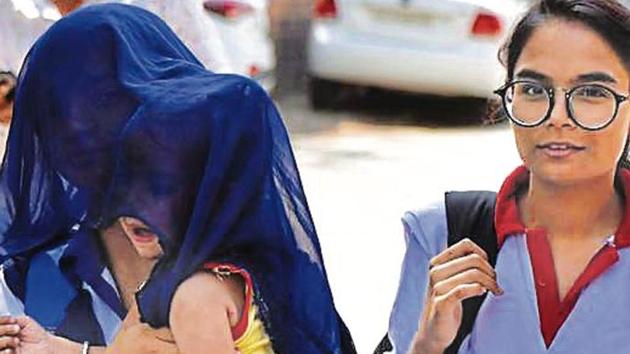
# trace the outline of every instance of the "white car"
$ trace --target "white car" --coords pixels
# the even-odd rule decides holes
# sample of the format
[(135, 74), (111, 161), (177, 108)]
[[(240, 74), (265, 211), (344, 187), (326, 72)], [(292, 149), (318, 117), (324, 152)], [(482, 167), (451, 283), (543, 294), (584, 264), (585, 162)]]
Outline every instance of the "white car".
[(269, 34), (268, 0), (207, 0), (202, 3), (207, 15), (211, 17), (217, 28), (227, 54), (233, 72), (251, 77), (269, 91), (275, 87), (276, 83), (275, 69), (276, 65), (275, 48)]
[(382, 88), (417, 93), (451, 96), (490, 97), (503, 80), (504, 71), (497, 59), (497, 51), (517, 18), (528, 6), (532, 0), (315, 0), (314, 17), (308, 42), (309, 96), (314, 108), (326, 107), (335, 97), (341, 83)]

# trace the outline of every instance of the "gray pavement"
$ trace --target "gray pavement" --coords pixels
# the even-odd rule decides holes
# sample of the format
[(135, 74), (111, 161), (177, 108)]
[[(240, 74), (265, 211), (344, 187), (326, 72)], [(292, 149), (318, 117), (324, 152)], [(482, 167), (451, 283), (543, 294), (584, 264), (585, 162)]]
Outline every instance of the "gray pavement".
[[(331, 285), (338, 308), (353, 333), (359, 353), (371, 353), (387, 328), (389, 311), (393, 303), (404, 249), (403, 232), (400, 219), (404, 211), (414, 209), (439, 198), (445, 190), (497, 189), (503, 179), (519, 162), (508, 124), (485, 126), (474, 123), (455, 107), (465, 107), (471, 103), (462, 99), (433, 104), (429, 98), (408, 98), (380, 103), (359, 102), (349, 109), (321, 113), (311, 111), (302, 95), (279, 98), (278, 102), (291, 133), (298, 163), (320, 239)], [(439, 110), (430, 113), (438, 116), (431, 119), (424, 115), (442, 104), (443, 115)], [(428, 101), (418, 106), (410, 105), (403, 100)], [(382, 107), (378, 109), (361, 109), (362, 105)]]

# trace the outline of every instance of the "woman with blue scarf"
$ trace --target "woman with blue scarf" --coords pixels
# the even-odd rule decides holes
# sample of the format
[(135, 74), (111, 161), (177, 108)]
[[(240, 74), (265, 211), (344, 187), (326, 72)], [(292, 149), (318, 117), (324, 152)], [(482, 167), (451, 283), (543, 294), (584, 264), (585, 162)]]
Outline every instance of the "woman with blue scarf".
[[(9, 302), (57, 334), (88, 345), (104, 346), (113, 342), (112, 328), (126, 326), (121, 322), (137, 302), (139, 319), (155, 328), (170, 327), (180, 352), (210, 352), (219, 342), (243, 353), (350, 353), (353, 349), (349, 335), (334, 307), (317, 238), (286, 131), (279, 113), (265, 92), (249, 79), (231, 75), (219, 75), (206, 71), (163, 22), (146, 11), (123, 5), (101, 5), (82, 9), (57, 22), (31, 49), (19, 80), (14, 117), (1, 176), (0, 252), (5, 261), (5, 292), (16, 296)], [(140, 258), (130, 262), (138, 267), (121, 264), (117, 253), (123, 243), (136, 246)], [(267, 351), (237, 346), (240, 340), (253, 331), (262, 336), (256, 342)], [(118, 279), (138, 279), (146, 269), (152, 272), (133, 299), (135, 281), (122, 282)], [(225, 299), (223, 318), (207, 317)], [(115, 235), (119, 224), (131, 242)], [(195, 331), (206, 327), (218, 330), (195, 335)], [(51, 298), (64, 299), (51, 306)], [(133, 322), (133, 309), (127, 320)]]

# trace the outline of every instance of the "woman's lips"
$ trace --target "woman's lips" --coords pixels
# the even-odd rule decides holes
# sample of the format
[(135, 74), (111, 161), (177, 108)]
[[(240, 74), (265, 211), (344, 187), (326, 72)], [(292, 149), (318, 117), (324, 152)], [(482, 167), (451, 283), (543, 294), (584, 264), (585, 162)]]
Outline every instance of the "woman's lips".
[(585, 150), (585, 147), (575, 145), (570, 143), (558, 142), (553, 142), (537, 145), (536, 148), (541, 150), (545, 155), (554, 158), (562, 158), (567, 157)]
[(151, 233), (148, 229), (140, 228), (134, 228), (133, 231), (132, 236), (134, 240), (135, 241), (139, 243), (151, 243), (156, 241), (157, 237), (155, 234)]

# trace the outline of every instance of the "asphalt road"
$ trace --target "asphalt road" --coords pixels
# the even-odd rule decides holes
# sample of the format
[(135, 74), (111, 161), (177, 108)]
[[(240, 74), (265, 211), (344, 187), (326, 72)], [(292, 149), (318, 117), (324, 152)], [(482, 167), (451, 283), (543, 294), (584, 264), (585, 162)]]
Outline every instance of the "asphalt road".
[(323, 112), (314, 112), (309, 108), (305, 96), (280, 97), (278, 103), (291, 133), (297, 160), (318, 232), (331, 285), (337, 306), (353, 334), (359, 353), (371, 353), (387, 329), (389, 313), (395, 296), (404, 249), (403, 231), (400, 219), (404, 211), (414, 209), (439, 198), (446, 190), (497, 189), (502, 181), (519, 163), (509, 124), (488, 125), (478, 124), (484, 112), (478, 101), (390, 95), (370, 96), (350, 102), (339, 109)]

